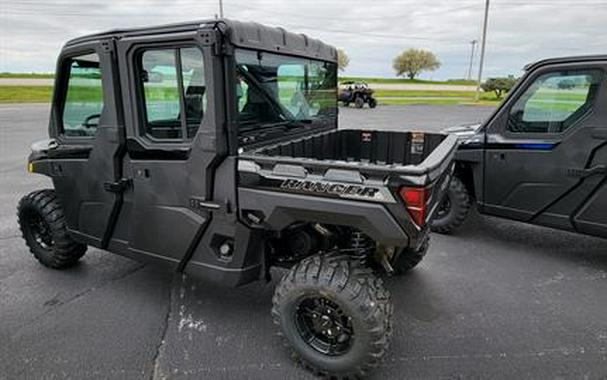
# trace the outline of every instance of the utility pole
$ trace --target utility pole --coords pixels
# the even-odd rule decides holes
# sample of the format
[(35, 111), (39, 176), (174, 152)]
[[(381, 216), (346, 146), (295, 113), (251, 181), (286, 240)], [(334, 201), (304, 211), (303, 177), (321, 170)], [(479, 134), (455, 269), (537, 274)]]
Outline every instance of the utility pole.
[(474, 55), (475, 46), (478, 42), (479, 41), (475, 39), (475, 40), (470, 41), (471, 47), (471, 52), (470, 57), (469, 66), (466, 79), (471, 80), (472, 76), (472, 70)]
[(475, 96), (475, 101), (479, 101), (480, 97), (480, 89), (482, 77), (482, 73), (484, 61), (485, 50), (488, 19), (489, 7), (490, 0), (486, 0), (485, 7), (482, 38), (481, 47), (481, 51), (479, 67), (478, 76), (477, 86)]
[(224, 17), (223, 6), (223, 0), (219, 0), (219, 14), (220, 18), (223, 18)]

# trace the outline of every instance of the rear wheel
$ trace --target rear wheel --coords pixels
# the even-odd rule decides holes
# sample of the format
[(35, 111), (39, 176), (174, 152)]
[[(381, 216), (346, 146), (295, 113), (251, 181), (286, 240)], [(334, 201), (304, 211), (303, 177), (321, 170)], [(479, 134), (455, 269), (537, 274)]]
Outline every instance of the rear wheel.
[(68, 234), (62, 208), (60, 206), (53, 190), (47, 189), (33, 192), (22, 198), (18, 206), (18, 221), (24, 240), (30, 251), (41, 264), (48, 267), (58, 269), (72, 266), (84, 255), (87, 247), (83, 244), (75, 242)]
[(348, 256), (316, 255), (305, 259), (293, 267), (283, 278), (277, 287), (273, 300), (272, 312), (275, 324), (281, 326), (282, 334), (293, 350), (295, 358), (314, 372), (323, 376), (346, 377), (362, 376), (378, 365), (388, 346), (392, 323), (392, 307), (387, 290), (383, 286), (382, 281), (374, 275), (370, 269), (365, 268), (357, 261)]
[(469, 213), (471, 206), (471, 197), (464, 183), (457, 177), (453, 177), (448, 190), (439, 206), (431, 225), (432, 231), (440, 233), (447, 234), (452, 232), (463, 224)]
[(394, 256), (394, 260), (391, 265), (395, 275), (396, 273), (398, 275), (406, 273), (414, 268), (422, 261), (426, 254), (429, 246), (429, 238), (430, 237), (426, 236), (424, 241), (421, 246), (415, 249), (409, 248), (398, 248)]
[(365, 102), (362, 96), (357, 96), (355, 100), (355, 107), (358, 108), (363, 108)]

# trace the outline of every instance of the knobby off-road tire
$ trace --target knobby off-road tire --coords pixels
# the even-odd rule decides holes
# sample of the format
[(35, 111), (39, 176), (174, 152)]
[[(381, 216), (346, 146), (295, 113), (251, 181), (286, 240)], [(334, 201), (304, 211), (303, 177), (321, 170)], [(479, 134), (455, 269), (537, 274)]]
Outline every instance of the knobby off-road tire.
[(399, 251), (397, 251), (395, 257), (392, 267), (395, 275), (401, 275), (406, 273), (414, 268), (422, 261), (426, 254), (429, 247), (429, 236), (426, 236), (423, 242), (419, 247), (415, 249), (409, 248), (398, 248)]
[(273, 299), (272, 315), (275, 323), (281, 327), (282, 335), (292, 349), (294, 358), (317, 375), (341, 378), (362, 376), (378, 365), (388, 346), (392, 328), (392, 319), (393, 309), (388, 291), (384, 287), (382, 281), (370, 270), (348, 256), (342, 255), (316, 255), (303, 260), (292, 268), (282, 279), (276, 289)]
[(377, 100), (374, 98), (370, 98), (368, 101), (369, 107), (373, 109), (374, 108), (377, 106)]
[(365, 101), (362, 96), (357, 96), (355, 99), (355, 107), (360, 109), (364, 107)]
[(74, 265), (85, 254), (87, 246), (72, 240), (67, 231), (65, 219), (62, 209), (53, 190), (47, 189), (33, 192), (23, 197), (18, 204), (18, 221), (24, 240), (30, 251), (42, 265), (56, 269), (66, 268)]
[(463, 224), (469, 213), (471, 208), (471, 197), (466, 187), (458, 177), (453, 177), (448, 190), (440, 205), (432, 222), (431, 227), (432, 231), (444, 234), (450, 234)]

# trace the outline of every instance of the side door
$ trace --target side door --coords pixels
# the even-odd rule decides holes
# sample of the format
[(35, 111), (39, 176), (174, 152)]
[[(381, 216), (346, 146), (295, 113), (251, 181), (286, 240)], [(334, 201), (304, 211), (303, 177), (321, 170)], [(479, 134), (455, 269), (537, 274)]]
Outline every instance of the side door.
[(486, 138), (484, 187), (482, 209), (487, 213), (564, 229), (576, 229), (571, 218), (584, 199), (592, 193), (602, 178), (588, 171), (592, 164), (595, 153), (604, 142), (594, 137), (596, 128), (601, 126), (602, 111), (598, 105), (605, 74), (601, 64), (578, 63), (539, 67), (527, 75), (488, 126)]
[(115, 43), (114, 39), (108, 39), (83, 43), (65, 48), (58, 60), (57, 71), (49, 131), (59, 144), (52, 152), (51, 168), (54, 186), (65, 212), (68, 229), (82, 240), (93, 246), (105, 248), (112, 233), (121, 204), (121, 195), (112, 187), (122, 178), (121, 153), (125, 142), (116, 58)]
[(582, 177), (584, 186), (592, 190), (585, 193), (583, 197), (580, 197), (578, 205), (571, 216), (571, 221), (577, 230), (584, 233), (603, 237), (607, 238), (607, 105), (607, 86), (603, 86), (597, 100), (598, 107), (596, 109), (598, 119), (595, 127), (592, 132), (592, 136), (598, 144), (596, 148), (592, 150), (588, 163), (584, 171), (576, 174)]
[(200, 240), (211, 217), (211, 212), (222, 207), (213, 200), (213, 178), (215, 168), (227, 151), (226, 139), (217, 135), (223, 124), (224, 115), (216, 112), (223, 98), (222, 81), (213, 79), (222, 77), (220, 60), (197, 31), (122, 39), (119, 45), (122, 69), (126, 82), (124, 96), (127, 103), (127, 155), (123, 169), (132, 182), (124, 194), (124, 216), (115, 240), (127, 245), (126, 251), (139, 257), (143, 256), (176, 265), (183, 265)]

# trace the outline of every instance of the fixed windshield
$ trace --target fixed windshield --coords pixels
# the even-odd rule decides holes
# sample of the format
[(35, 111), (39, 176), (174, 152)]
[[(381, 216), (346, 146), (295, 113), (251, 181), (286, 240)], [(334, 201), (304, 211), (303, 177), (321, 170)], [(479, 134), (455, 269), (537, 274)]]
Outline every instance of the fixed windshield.
[(336, 65), (333, 63), (249, 50), (237, 50), (236, 55), (237, 74), (236, 91), (238, 106), (239, 131), (248, 131), (279, 126), (295, 126), (316, 123), (334, 123), (337, 114), (336, 105)]

